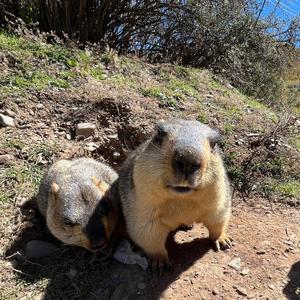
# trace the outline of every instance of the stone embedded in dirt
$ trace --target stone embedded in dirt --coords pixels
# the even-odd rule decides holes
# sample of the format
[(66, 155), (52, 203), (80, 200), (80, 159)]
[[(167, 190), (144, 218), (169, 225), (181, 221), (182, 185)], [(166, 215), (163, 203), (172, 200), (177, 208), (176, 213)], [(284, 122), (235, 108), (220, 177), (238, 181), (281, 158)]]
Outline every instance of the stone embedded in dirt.
[(241, 260), (240, 258), (236, 258), (232, 260), (228, 263), (228, 266), (232, 267), (233, 269), (238, 270), (241, 268)]
[(240, 273), (241, 275), (245, 276), (249, 274), (250, 270), (248, 268), (244, 268)]
[(27, 257), (32, 258), (39, 258), (51, 255), (52, 253), (58, 249), (58, 247), (51, 243), (43, 241), (35, 240), (31, 240), (33, 241), (30, 241), (26, 244), (25, 253)]
[(235, 287), (235, 288), (238, 294), (242, 295), (243, 296), (247, 296), (248, 294), (246, 289), (242, 287), (238, 286)]
[(49, 127), (43, 122), (39, 122), (36, 124), (36, 128), (43, 129), (45, 129)]
[(95, 133), (96, 129), (96, 126), (94, 124), (90, 123), (78, 123), (76, 129), (76, 135), (79, 136), (84, 136), (86, 138), (91, 136)]
[(35, 108), (40, 110), (44, 108), (44, 105), (40, 103), (39, 103), (35, 106), (37, 107)]
[(2, 114), (0, 114), (0, 125), (3, 127), (15, 127), (14, 121), (13, 118)]
[(89, 142), (89, 144), (88, 142), (84, 148), (90, 152), (91, 152), (95, 151), (98, 147), (98, 145), (93, 142)]
[(66, 138), (67, 140), (71, 140), (71, 135), (70, 134), (66, 134)]
[(241, 139), (239, 139), (234, 143), (237, 145), (242, 145), (246, 142), (244, 140), (240, 138)]
[(271, 290), (275, 290), (275, 286), (273, 284), (269, 284), (268, 286)]
[(295, 122), (295, 126), (298, 127), (300, 127), (300, 120), (296, 120)]
[(210, 94), (208, 94), (203, 97), (207, 98), (213, 98), (214, 96)]
[(10, 161), (13, 160), (14, 157), (12, 155), (6, 154), (2, 154), (4, 155), (0, 155), (0, 165), (3, 164), (9, 164)]
[(145, 271), (148, 267), (148, 262), (146, 258), (142, 256), (139, 252), (134, 252), (131, 247), (131, 245), (129, 241), (125, 239), (122, 239), (116, 249), (113, 255), (114, 258), (118, 261), (125, 264), (136, 264), (140, 265)]
[(266, 252), (266, 250), (262, 249), (260, 249), (256, 251), (256, 254), (261, 255), (265, 254)]
[(7, 109), (3, 112), (8, 116), (14, 118), (16, 115), (16, 113), (9, 109)]
[(108, 135), (106, 136), (110, 139), (118, 139), (118, 134), (114, 134), (112, 135)]

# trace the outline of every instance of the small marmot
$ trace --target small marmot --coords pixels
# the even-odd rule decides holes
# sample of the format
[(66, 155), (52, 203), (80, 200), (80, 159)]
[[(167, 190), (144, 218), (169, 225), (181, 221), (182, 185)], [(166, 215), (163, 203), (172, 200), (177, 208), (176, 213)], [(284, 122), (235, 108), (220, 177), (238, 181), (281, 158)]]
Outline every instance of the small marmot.
[(106, 165), (89, 158), (79, 158), (72, 160), (59, 160), (51, 166), (45, 175), (41, 183), (37, 197), (37, 201), (39, 209), (46, 220), (47, 225), (51, 233), (62, 242), (83, 247), (91, 251), (96, 251), (105, 247), (108, 243), (117, 222), (118, 216), (118, 207), (108, 195), (108, 190), (118, 177), (117, 173), (113, 169)]
[(162, 272), (164, 265), (170, 265), (166, 245), (166, 240), (169, 233), (177, 228), (182, 224), (203, 223), (208, 229), (210, 238), (219, 250), (221, 245), (226, 248), (231, 246), (231, 241), (226, 234), (226, 229), (231, 213), (231, 195), (229, 182), (217, 144), (219, 136), (217, 132), (205, 125), (197, 121), (180, 120), (179, 118), (157, 124), (154, 136), (145, 142), (130, 154), (120, 170), (118, 184), (118, 192), (129, 236), (135, 243), (143, 249), (151, 261), (152, 269)]

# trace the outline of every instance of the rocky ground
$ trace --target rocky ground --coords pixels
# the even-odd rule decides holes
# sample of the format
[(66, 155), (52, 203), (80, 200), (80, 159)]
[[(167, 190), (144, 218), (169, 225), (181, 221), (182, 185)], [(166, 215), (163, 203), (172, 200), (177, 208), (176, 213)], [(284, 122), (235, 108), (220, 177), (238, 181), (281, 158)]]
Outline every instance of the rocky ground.
[[(1, 207), (0, 234), (1, 258), (0, 299), (248, 299), (300, 299), (300, 279), (299, 116), (295, 111), (285, 114), (258, 101), (243, 95), (229, 84), (205, 70), (197, 70), (167, 65), (152, 65), (134, 58), (118, 57), (113, 53), (95, 54), (13, 37), (0, 34), (0, 162), (0, 203)], [(207, 238), (207, 231), (198, 224), (186, 232), (179, 231), (169, 240), (168, 249), (174, 263), (173, 271), (157, 277), (137, 266), (125, 265), (100, 255), (95, 257), (84, 250), (62, 244), (51, 236), (35, 207), (34, 198), (41, 177), (48, 166), (57, 159), (89, 156), (108, 163), (117, 169), (130, 151), (148, 137), (157, 121), (170, 117), (196, 119), (220, 130), (223, 137), (221, 147), (234, 190), (233, 215), (229, 232), (234, 240), (234, 247), (224, 252), (214, 252)]]

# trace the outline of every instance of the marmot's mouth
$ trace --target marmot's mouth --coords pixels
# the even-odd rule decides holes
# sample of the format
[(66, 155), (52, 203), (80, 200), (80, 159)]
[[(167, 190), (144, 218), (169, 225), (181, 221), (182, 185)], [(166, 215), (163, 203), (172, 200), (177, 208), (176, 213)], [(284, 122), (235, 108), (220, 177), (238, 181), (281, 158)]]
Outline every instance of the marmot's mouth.
[(183, 186), (175, 186), (177, 187), (170, 186), (171, 189), (178, 193), (187, 193), (192, 191), (192, 188)]

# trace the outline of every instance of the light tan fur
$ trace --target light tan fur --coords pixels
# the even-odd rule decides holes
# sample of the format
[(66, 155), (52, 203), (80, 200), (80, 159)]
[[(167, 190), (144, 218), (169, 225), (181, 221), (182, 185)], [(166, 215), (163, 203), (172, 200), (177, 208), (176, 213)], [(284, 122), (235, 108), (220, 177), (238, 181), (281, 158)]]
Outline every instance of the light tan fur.
[[(172, 166), (173, 150), (176, 140), (176, 132), (160, 145), (156, 146), (152, 141), (148, 141), (135, 151), (123, 168), (132, 167), (132, 178), (134, 188), (130, 189), (122, 186), (122, 178), (129, 175), (120, 173), (120, 196), (127, 225), (128, 234), (146, 253), (152, 259), (169, 263), (168, 254), (165, 245), (168, 234), (182, 224), (189, 225), (195, 222), (202, 223), (208, 228), (210, 237), (218, 245), (228, 246), (230, 242), (225, 232), (231, 214), (230, 203), (228, 196), (228, 183), (221, 156), (218, 151), (211, 148), (208, 138), (204, 137), (201, 143), (201, 168), (191, 192), (180, 194), (166, 187), (170, 185), (184, 187), (189, 186), (188, 181), (181, 177), (175, 176)], [(128, 194), (122, 198), (122, 192)]]

